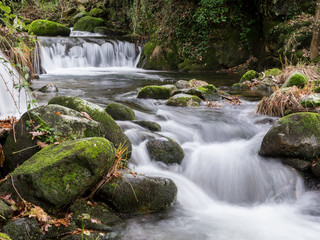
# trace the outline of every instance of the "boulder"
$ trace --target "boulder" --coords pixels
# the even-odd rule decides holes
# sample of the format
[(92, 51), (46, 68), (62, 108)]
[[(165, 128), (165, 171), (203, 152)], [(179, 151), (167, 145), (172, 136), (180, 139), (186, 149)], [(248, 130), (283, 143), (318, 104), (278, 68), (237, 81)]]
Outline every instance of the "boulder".
[(150, 121), (146, 121), (140, 120), (142, 121), (134, 121), (134, 123), (139, 125), (145, 128), (146, 128), (152, 132), (154, 132), (161, 131), (161, 127), (158, 123)]
[(12, 171), (41, 149), (38, 146), (38, 141), (49, 144), (58, 141), (69, 139), (77, 139), (89, 137), (104, 137), (104, 128), (101, 123), (88, 119), (81, 113), (72, 109), (58, 105), (49, 105), (47, 106), (43, 106), (30, 110), (21, 117), (20, 121), (15, 124), (15, 132), (11, 131), (3, 148), (4, 153), (6, 158), (3, 166), (1, 169), (3, 177), (4, 176)]
[(263, 139), (260, 151), (260, 155), (264, 156), (277, 157), (298, 158), (310, 162), (316, 159), (320, 156), (320, 115), (316, 113), (306, 113), (297, 113), (286, 116), (280, 119), (267, 133)]
[(319, 106), (320, 106), (320, 93), (314, 93), (316, 94), (311, 94), (302, 98), (301, 100), (301, 104), (303, 107), (310, 108), (315, 108)]
[(105, 109), (105, 111), (115, 120), (126, 120), (131, 121), (135, 120), (135, 114), (133, 110), (131, 108), (121, 104), (117, 103), (109, 103)]
[(107, 12), (106, 9), (96, 8), (92, 8), (94, 9), (91, 9), (88, 15), (92, 17), (99, 18), (105, 18), (107, 16)]
[(265, 71), (264, 72), (266, 76), (274, 76), (274, 77), (279, 75), (283, 72), (281, 70), (277, 68), (272, 68), (274, 69), (269, 69)]
[(74, 31), (82, 31), (93, 32), (95, 27), (102, 26), (104, 26), (105, 23), (103, 19), (89, 16), (85, 16), (81, 18), (75, 23), (75, 24), (73, 28)]
[(144, 86), (139, 92), (137, 97), (139, 98), (143, 98), (162, 99), (168, 99), (171, 97), (172, 93), (172, 92), (171, 88), (167, 87), (159, 86)]
[(37, 91), (39, 91), (43, 93), (48, 93), (57, 92), (59, 91), (57, 87), (58, 86), (53, 85), (55, 84), (50, 83), (42, 87)]
[(195, 79), (191, 79), (189, 82), (190, 87), (202, 87), (208, 85), (208, 83), (204, 81)]
[(21, 218), (14, 220), (10, 221), (3, 226), (2, 228), (2, 232), (6, 233), (11, 239), (16, 240), (27, 240), (42, 239), (42, 234), (40, 228), (36, 219), (34, 218)]
[(247, 72), (241, 77), (240, 82), (241, 83), (248, 81), (251, 81), (259, 76), (259, 75), (256, 71), (252, 70), (250, 70)]
[(209, 84), (198, 87), (194, 87), (184, 90), (180, 90), (181, 93), (183, 93), (191, 95), (195, 95), (204, 100), (207, 100), (212, 101), (221, 99), (221, 97), (217, 89), (214, 85), (210, 84)]
[(105, 139), (106, 138), (114, 144), (117, 149), (121, 144), (125, 143), (125, 146), (128, 148), (127, 155), (129, 159), (131, 155), (132, 146), (130, 141), (112, 117), (101, 107), (97, 105), (80, 98), (76, 97), (66, 96), (59, 96), (50, 100), (48, 104), (57, 104), (63, 106), (68, 107), (75, 110), (79, 112), (85, 112), (94, 120), (101, 123), (104, 128)]
[(95, 137), (63, 142), (58, 145), (51, 145), (43, 149), (34, 155), (11, 173), (12, 180), (10, 177), (0, 185), (0, 193), (12, 193), (14, 198), (18, 199), (17, 195), (12, 185), (13, 180), (16, 189), (24, 199), (43, 208), (47, 211), (51, 211), (67, 206), (90, 189), (105, 175), (109, 168), (113, 164), (115, 157), (115, 149), (112, 143), (104, 138)]
[[(80, 229), (84, 224), (86, 229), (98, 231), (110, 232), (114, 226), (123, 223), (123, 222), (119, 217), (109, 210), (107, 206), (103, 203), (99, 203), (95, 205), (89, 205), (85, 200), (79, 200), (74, 203), (70, 208), (70, 210), (73, 214), (73, 218)], [(92, 222), (91, 219), (97, 220)]]
[(191, 87), (188, 81), (182, 80), (180, 80), (176, 82), (175, 85), (178, 89), (186, 89)]
[(241, 88), (241, 90), (248, 89), (248, 84), (244, 83), (236, 83), (232, 85), (232, 89), (236, 90), (240, 90)]
[(282, 87), (286, 88), (287, 87), (297, 86), (298, 88), (302, 88), (308, 83), (308, 79), (307, 78), (304, 74), (297, 72), (295, 73), (293, 73), (284, 84)]
[(184, 152), (180, 145), (173, 140), (169, 138), (163, 137), (159, 138), (151, 139), (147, 142), (147, 149), (149, 153), (152, 160), (159, 161), (168, 164), (172, 164), (176, 163), (179, 164), (181, 163), (183, 158), (184, 158)]
[(200, 106), (201, 100), (199, 97), (193, 95), (185, 94), (177, 94), (170, 98), (169, 99), (166, 104), (170, 106), (188, 107), (196, 107)]
[(315, 162), (315, 163), (311, 165), (311, 170), (314, 175), (318, 177), (320, 177), (320, 162), (319, 161)]
[(0, 222), (6, 220), (10, 219), (11, 218), (13, 213), (13, 209), (9, 206), (2, 200), (0, 198), (0, 216), (1, 214)]
[(46, 20), (36, 20), (32, 22), (29, 27), (29, 34), (34, 34), (38, 36), (69, 36), (71, 31), (69, 28), (61, 24), (54, 22)]
[(133, 215), (150, 213), (155, 212), (169, 208), (175, 202), (177, 193), (177, 188), (174, 182), (170, 179), (166, 178), (150, 177), (143, 175), (135, 175), (123, 172), (121, 177), (115, 178), (110, 182), (104, 185), (98, 193), (98, 198), (111, 205), (117, 212), (125, 214), (133, 214)]

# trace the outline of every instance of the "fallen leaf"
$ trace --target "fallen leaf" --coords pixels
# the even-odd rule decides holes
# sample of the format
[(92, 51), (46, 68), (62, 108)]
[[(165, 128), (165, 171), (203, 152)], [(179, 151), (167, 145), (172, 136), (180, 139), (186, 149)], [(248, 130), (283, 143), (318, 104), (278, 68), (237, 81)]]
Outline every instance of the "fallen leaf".
[(39, 136), (43, 136), (46, 134), (44, 132), (40, 131), (36, 131), (34, 132), (30, 132), (28, 133), (32, 135), (32, 139), (33, 141), (35, 137)]
[(101, 224), (102, 222), (96, 219), (90, 219), (91, 223)]
[(37, 145), (42, 149), (48, 146), (49, 146), (49, 145), (43, 142), (39, 141), (37, 141)]
[(82, 115), (91, 121), (93, 121), (93, 120), (89, 114), (85, 112), (81, 112)]

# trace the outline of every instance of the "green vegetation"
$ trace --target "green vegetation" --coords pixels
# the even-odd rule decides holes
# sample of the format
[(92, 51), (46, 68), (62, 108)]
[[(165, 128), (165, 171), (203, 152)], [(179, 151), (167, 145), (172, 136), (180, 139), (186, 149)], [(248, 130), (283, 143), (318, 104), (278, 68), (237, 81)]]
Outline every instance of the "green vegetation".
[(308, 81), (307, 77), (303, 74), (297, 72), (297, 73), (292, 74), (291, 76), (283, 86), (284, 87), (289, 87), (296, 86), (300, 88), (303, 88), (308, 82)]
[(245, 82), (246, 81), (250, 81), (258, 77), (258, 73), (256, 71), (252, 70), (251, 70), (247, 72), (241, 77), (240, 82), (241, 83)]
[(102, 26), (106, 23), (105, 22), (103, 19), (89, 16), (86, 16), (81, 18), (75, 23), (74, 28), (74, 30), (79, 31), (83, 31), (94, 32), (94, 28), (97, 27)]
[(140, 98), (145, 98), (162, 99), (167, 99), (171, 97), (172, 93), (171, 94), (171, 90), (169, 87), (157, 86), (144, 86), (139, 92), (137, 97)]
[(69, 36), (70, 32), (70, 29), (61, 24), (46, 20), (36, 20), (31, 23), (29, 27), (29, 34), (34, 34), (38, 36)]

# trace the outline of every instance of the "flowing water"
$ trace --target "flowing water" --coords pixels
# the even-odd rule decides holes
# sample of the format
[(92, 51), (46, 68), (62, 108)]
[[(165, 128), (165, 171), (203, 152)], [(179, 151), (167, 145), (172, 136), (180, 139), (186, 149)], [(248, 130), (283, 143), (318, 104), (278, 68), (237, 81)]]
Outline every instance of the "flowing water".
[(41, 75), (39, 80), (34, 81), (34, 87), (40, 87), (52, 81), (59, 89), (59, 93), (39, 94), (38, 98), (39, 104), (46, 104), (49, 99), (57, 95), (71, 95), (80, 97), (104, 106), (108, 103), (114, 101), (126, 104), (134, 109), (138, 120), (148, 120), (158, 122), (162, 128), (161, 134), (172, 138), (180, 144), (186, 153), (181, 165), (167, 165), (152, 161), (147, 153), (145, 135), (149, 133), (144, 128), (127, 121), (118, 122), (133, 143), (132, 161), (129, 167), (142, 174), (171, 178), (178, 187), (177, 203), (170, 209), (161, 213), (137, 217), (127, 220), (127, 226), (122, 233), (122, 239), (142, 240), (146, 239), (163, 240), (193, 240), (197, 239), (228, 240), (318, 240), (320, 236), (320, 195), (316, 192), (308, 192), (304, 190), (302, 179), (297, 173), (273, 159), (264, 159), (257, 154), (263, 137), (271, 126), (270, 121), (260, 122), (267, 117), (254, 114), (257, 102), (261, 95), (243, 94), (241, 106), (235, 106), (223, 101), (224, 108), (210, 108), (203, 106), (196, 108), (178, 108), (166, 106), (164, 100), (136, 99), (137, 88), (150, 84), (169, 84), (181, 79), (189, 80), (194, 77), (208, 81), (231, 93), (230, 86), (238, 80), (228, 75), (204, 74), (193, 75), (189, 74), (149, 71), (136, 68), (140, 49), (131, 43), (118, 41), (106, 41), (99, 38), (42, 38), (42, 66), (48, 74)]

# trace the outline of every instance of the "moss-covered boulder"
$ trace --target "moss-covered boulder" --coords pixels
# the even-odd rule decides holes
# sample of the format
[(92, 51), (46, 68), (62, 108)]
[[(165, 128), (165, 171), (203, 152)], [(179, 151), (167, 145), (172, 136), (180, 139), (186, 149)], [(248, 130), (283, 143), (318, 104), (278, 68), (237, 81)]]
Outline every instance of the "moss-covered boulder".
[(126, 120), (131, 121), (135, 120), (135, 114), (133, 110), (129, 107), (126, 106), (122, 104), (116, 103), (109, 103), (105, 109), (105, 110), (113, 119), (118, 120)]
[[(48, 211), (53, 211), (62, 207), (66, 206), (71, 203), (95, 185), (105, 174), (114, 161), (115, 155), (115, 148), (107, 139), (96, 137), (63, 142), (58, 145), (52, 145), (45, 148), (34, 155), (13, 171), (11, 174), (15, 187), (24, 199), (41, 207)], [(8, 179), (0, 185), (0, 193), (12, 193), (14, 197), (17, 196), (13, 188), (11, 179)]]
[(84, 112), (88, 114), (92, 119), (103, 124), (105, 137), (114, 144), (117, 149), (121, 144), (125, 143), (125, 146), (128, 148), (127, 155), (130, 159), (131, 154), (132, 146), (130, 141), (112, 117), (101, 107), (93, 103), (87, 101), (83, 99), (77, 97), (65, 96), (61, 96), (53, 98), (49, 102), (49, 104), (57, 104), (63, 106), (68, 107), (75, 110), (79, 112)]
[(73, 28), (74, 31), (82, 31), (93, 32), (95, 27), (102, 26), (104, 26), (105, 22), (103, 19), (89, 16), (85, 16), (85, 17), (80, 18), (75, 24)]
[(169, 106), (189, 107), (196, 107), (200, 106), (201, 100), (199, 97), (193, 95), (185, 94), (176, 94), (168, 100), (166, 104)]
[(260, 151), (260, 155), (274, 157), (279, 157), (296, 158), (308, 161), (312, 161), (320, 156), (320, 115), (316, 113), (296, 113), (284, 117), (279, 120), (268, 132), (263, 139)]
[(57, 92), (59, 91), (57, 87), (58, 86), (53, 85), (55, 84), (50, 83), (42, 87), (37, 91), (39, 91), (43, 93), (50, 93)]
[(2, 232), (3, 232), (9, 236), (11, 237), (9, 238), (5, 238), (3, 239), (23, 240), (27, 240), (42, 239), (42, 234), (40, 228), (36, 219), (34, 218), (21, 218), (14, 220), (10, 221), (3, 226), (2, 228)]
[(307, 78), (304, 74), (297, 72), (295, 74), (294, 72), (284, 84), (283, 87), (288, 87), (297, 86), (298, 88), (302, 88), (308, 83), (308, 79)]
[(240, 82), (241, 83), (248, 81), (251, 81), (259, 76), (259, 75), (256, 71), (252, 70), (250, 70), (247, 72), (241, 77)]
[(248, 84), (242, 83), (236, 83), (232, 85), (232, 89), (235, 90), (243, 90), (248, 89)]
[(188, 89), (183, 89), (179, 91), (182, 93), (183, 93), (191, 95), (195, 95), (204, 100), (208, 100), (210, 101), (222, 99), (217, 89), (214, 85), (210, 84), (206, 84), (208, 85), (205, 85), (197, 87), (192, 87)]
[(175, 84), (175, 86), (179, 89), (186, 89), (191, 87), (189, 81), (183, 80), (178, 80)]
[(151, 131), (152, 132), (162, 131), (161, 130), (161, 126), (157, 123), (152, 121), (148, 121), (140, 120), (138, 121), (134, 121), (134, 123)]
[(7, 220), (11, 218), (13, 213), (13, 209), (3, 201), (0, 198), (0, 216), (1, 214), (0, 222)]
[(184, 158), (184, 152), (180, 145), (173, 140), (169, 138), (163, 137), (158, 137), (160, 138), (150, 139), (147, 143), (147, 149), (152, 160), (159, 161), (168, 164), (172, 164), (176, 163), (179, 164), (181, 163), (183, 158)]
[(265, 71), (264, 72), (266, 76), (277, 76), (281, 74), (282, 72), (281, 70), (277, 68), (272, 68), (274, 69), (269, 69)]
[(320, 106), (320, 93), (314, 93), (316, 94), (311, 94), (302, 98), (301, 101), (301, 105), (308, 108), (315, 108), (319, 106)]
[(38, 36), (69, 36), (71, 31), (69, 28), (61, 24), (54, 22), (46, 20), (36, 20), (32, 22), (29, 27), (29, 34), (34, 34)]
[[(99, 203), (95, 205), (90, 204), (83, 200), (79, 200), (74, 203), (70, 208), (70, 210), (73, 214), (73, 218), (80, 229), (85, 225), (85, 228), (91, 230), (108, 232), (112, 231), (112, 228), (116, 225), (122, 224), (124, 222), (116, 215), (103, 203)], [(91, 221), (92, 218), (95, 221)]]
[(190, 87), (197, 87), (195, 88), (199, 87), (202, 87), (208, 85), (208, 83), (204, 81), (195, 79), (190, 79), (188, 83), (189, 83)]
[(96, 121), (87, 118), (79, 112), (63, 106), (57, 105), (49, 105), (47, 106), (42, 106), (31, 110), (24, 114), (20, 120), (15, 126), (15, 132), (11, 131), (3, 148), (6, 158), (2, 168), (1, 169), (2, 175), (4, 176), (12, 171), (33, 155), (40, 150), (39, 143), (40, 142), (49, 144), (57, 141), (61, 141), (71, 139), (77, 139), (89, 137), (101, 137), (105, 136), (104, 132), (104, 128), (102, 124)]
[(153, 85), (151, 86), (146, 86), (142, 88), (139, 92), (137, 97), (140, 98), (144, 98), (161, 99), (168, 99), (171, 97), (172, 93), (172, 92), (171, 88), (163, 86), (157, 86)]
[(92, 8), (88, 14), (89, 16), (99, 18), (105, 18), (107, 16), (107, 12), (106, 9), (98, 8), (93, 8), (93, 10)]
[(171, 206), (175, 202), (177, 193), (177, 188), (175, 184), (171, 179), (165, 178), (150, 177), (142, 175), (134, 175), (127, 173), (122, 173), (122, 177), (113, 179), (112, 181), (104, 185), (98, 193), (99, 199), (111, 205), (118, 212), (126, 214), (143, 214), (155, 212), (166, 209)]

